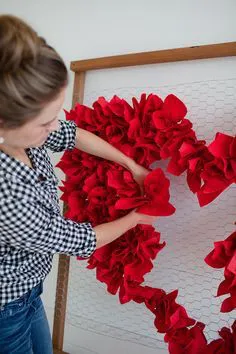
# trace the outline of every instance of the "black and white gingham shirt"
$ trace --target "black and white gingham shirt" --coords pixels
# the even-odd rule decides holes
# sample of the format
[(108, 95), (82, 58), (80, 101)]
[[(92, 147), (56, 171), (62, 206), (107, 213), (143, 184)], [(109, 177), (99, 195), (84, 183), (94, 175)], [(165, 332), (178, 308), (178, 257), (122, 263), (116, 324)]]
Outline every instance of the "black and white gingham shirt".
[(60, 129), (50, 134), (44, 145), (40, 147), (27, 149), (27, 153), (33, 164), (34, 169), (0, 151), (0, 309), (6, 304), (20, 297), (44, 279), (51, 269), (53, 254), (58, 253), (86, 257), (91, 255), (95, 249), (96, 243), (95, 233), (92, 228), (90, 223), (77, 223), (65, 218), (61, 215), (57, 193), (58, 180), (54, 173), (53, 167), (47, 152), (46, 148), (56, 152), (73, 149), (75, 145), (76, 127), (75, 123), (71, 121), (60, 121)]

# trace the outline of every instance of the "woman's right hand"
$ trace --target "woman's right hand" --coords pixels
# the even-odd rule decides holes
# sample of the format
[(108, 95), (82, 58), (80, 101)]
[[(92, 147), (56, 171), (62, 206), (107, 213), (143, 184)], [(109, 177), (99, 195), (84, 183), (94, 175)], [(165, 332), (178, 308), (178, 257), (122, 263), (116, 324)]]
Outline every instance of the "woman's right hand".
[(113, 221), (98, 225), (93, 228), (96, 234), (97, 248), (99, 248), (113, 241), (137, 225), (140, 224), (152, 225), (157, 218), (157, 217), (147, 215), (136, 212), (136, 210), (132, 210), (132, 211), (123, 217), (120, 218)]
[(157, 219), (157, 217), (156, 216), (152, 216), (140, 213), (137, 212), (136, 209), (134, 210), (132, 210), (128, 215), (134, 219), (134, 226), (138, 225), (139, 224), (152, 225)]

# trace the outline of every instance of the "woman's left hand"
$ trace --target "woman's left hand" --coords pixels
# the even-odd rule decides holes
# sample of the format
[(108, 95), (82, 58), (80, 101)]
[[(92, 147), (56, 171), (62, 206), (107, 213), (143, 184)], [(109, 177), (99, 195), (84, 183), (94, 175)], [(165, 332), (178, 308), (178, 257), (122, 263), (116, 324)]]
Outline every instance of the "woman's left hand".
[(133, 161), (129, 164), (128, 168), (132, 174), (135, 181), (139, 184), (142, 194), (143, 196), (144, 192), (144, 187), (143, 185), (145, 177), (150, 173), (150, 171)]

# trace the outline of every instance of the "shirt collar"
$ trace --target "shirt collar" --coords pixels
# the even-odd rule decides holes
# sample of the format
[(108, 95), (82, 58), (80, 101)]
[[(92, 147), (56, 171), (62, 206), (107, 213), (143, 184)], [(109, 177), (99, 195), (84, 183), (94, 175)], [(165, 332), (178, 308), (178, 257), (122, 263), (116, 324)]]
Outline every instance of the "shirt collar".
[[(15, 176), (18, 178), (22, 179), (23, 181), (33, 183), (38, 182), (40, 175), (42, 175), (42, 171), (37, 168), (35, 165), (33, 169), (28, 166), (22, 162), (7, 154), (2, 151), (0, 151), (0, 169), (4, 174), (7, 178), (11, 178), (11, 176)], [(27, 153), (31, 158), (32, 160), (33, 154), (31, 150), (32, 149), (27, 149)]]

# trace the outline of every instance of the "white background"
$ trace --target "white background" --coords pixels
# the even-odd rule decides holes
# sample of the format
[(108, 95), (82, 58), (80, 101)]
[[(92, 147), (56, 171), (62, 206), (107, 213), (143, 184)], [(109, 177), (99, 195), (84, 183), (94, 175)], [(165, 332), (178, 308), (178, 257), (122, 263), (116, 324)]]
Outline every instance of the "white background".
[[(235, 20), (236, 4), (235, 0), (202, 0), (198, 1), (190, 0), (181, 0), (177, 2), (173, 0), (122, 0), (118, 1), (110, 0), (91, 1), (87, 0), (70, 0), (60, 3), (56, 0), (40, 1), (21, 0), (17, 1), (9, 0), (5, 1), (0, 0), (0, 12), (15, 14), (26, 20), (60, 52), (68, 66), (71, 60), (84, 59), (112, 55), (189, 46), (232, 41), (236, 40), (236, 24)], [(71, 327), (66, 336), (65, 348), (72, 353), (110, 353), (108, 348), (111, 344), (114, 354), (128, 352), (144, 353), (157, 353), (134, 343), (124, 347), (122, 340), (111, 341), (111, 339), (94, 333), (92, 342), (87, 340), (88, 332), (83, 332)], [(56, 279), (56, 258), (54, 268), (45, 284), (44, 300), (51, 324), (53, 310)], [(71, 104), (72, 84), (72, 74), (64, 108), (69, 109)], [(76, 336), (83, 336), (84, 341), (78, 342)], [(59, 161), (60, 155), (54, 155), (54, 162)], [(62, 177), (60, 172), (57, 176)]]

